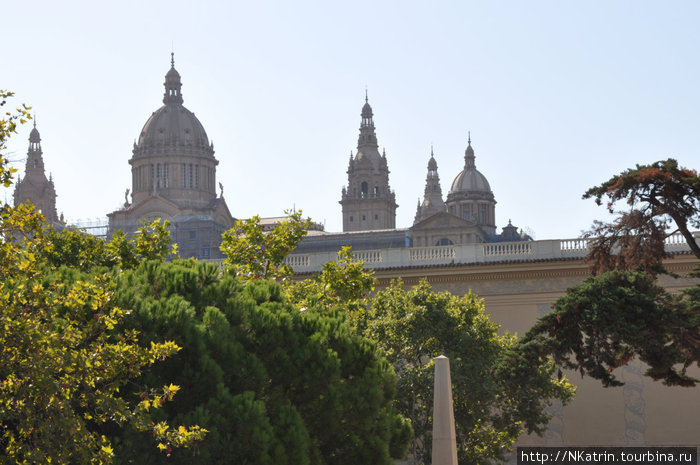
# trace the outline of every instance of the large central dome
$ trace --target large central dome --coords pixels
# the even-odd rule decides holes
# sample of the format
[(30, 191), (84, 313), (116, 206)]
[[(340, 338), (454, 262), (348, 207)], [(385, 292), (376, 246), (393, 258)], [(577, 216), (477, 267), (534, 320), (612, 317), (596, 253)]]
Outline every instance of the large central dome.
[(137, 145), (139, 149), (153, 149), (166, 146), (188, 148), (188, 147), (209, 148), (209, 141), (203, 126), (195, 115), (181, 104), (168, 103), (164, 105), (152, 114), (145, 124), (140, 134)]
[(134, 157), (157, 154), (213, 156), (213, 151), (203, 126), (193, 112), (184, 107), (181, 89), (182, 85), (180, 75), (174, 67), (174, 61), (171, 61), (171, 68), (165, 76), (165, 91), (163, 99), (164, 105), (154, 112), (144, 125), (134, 149)]
[(183, 106), (181, 77), (174, 66), (174, 59), (171, 59), (171, 67), (165, 76), (163, 105), (148, 118), (133, 148), (133, 155), (129, 162), (132, 166), (132, 197), (135, 205), (157, 195), (179, 205), (198, 208), (208, 206), (216, 197), (216, 187), (215, 172), (218, 162), (215, 158), (213, 146), (210, 142), (203, 126), (194, 113)]

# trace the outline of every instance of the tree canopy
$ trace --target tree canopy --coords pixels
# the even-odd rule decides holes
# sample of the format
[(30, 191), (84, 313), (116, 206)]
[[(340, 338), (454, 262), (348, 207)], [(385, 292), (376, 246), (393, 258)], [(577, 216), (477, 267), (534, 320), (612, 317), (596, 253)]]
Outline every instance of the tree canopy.
[[(29, 111), (32, 107), (22, 104), (13, 111), (5, 111), (2, 118), (0, 118), (0, 186), (9, 187), (12, 182), (12, 175), (16, 170), (9, 165), (9, 161), (4, 155), (7, 141), (11, 135), (17, 133), (17, 124), (23, 124), (27, 121), (32, 119)], [(7, 99), (13, 97), (15, 93), (4, 90), (0, 90), (0, 108), (4, 107), (7, 103)]]
[[(176, 353), (179, 348), (169, 340), (145, 346), (140, 345), (137, 332), (119, 330), (120, 325), (130, 317), (128, 307), (116, 306), (113, 300), (114, 282), (110, 274), (95, 268), (97, 255), (74, 257), (59, 250), (71, 242), (81, 242), (79, 249), (89, 254), (84, 248), (91, 240), (83, 234), (62, 242), (55, 239), (71, 236), (70, 230), (59, 233), (46, 228), (41, 214), (28, 203), (12, 207), (4, 203), (0, 208), (0, 464), (25, 464), (36, 463), (105, 464), (113, 462), (113, 448), (109, 437), (104, 434), (106, 428), (133, 428), (151, 436), (150, 445), (155, 450), (154, 437), (159, 448), (167, 453), (175, 446), (186, 445), (204, 437), (205, 430), (198, 428), (171, 428), (167, 423), (152, 421), (150, 410), (173, 398), (179, 387), (169, 383), (161, 384), (160, 390), (132, 384), (145, 368)], [(11, 184), (13, 171), (2, 152), (8, 137), (16, 131), (16, 125), (30, 117), (24, 105), (0, 120), (0, 182), (7, 187)], [(146, 233), (139, 248), (127, 240), (123, 245), (124, 250), (150, 250), (156, 238)], [(122, 395), (124, 390), (138, 391), (138, 397), (128, 402)], [(0, 91), (0, 107), (12, 93)]]
[[(638, 165), (587, 191), (583, 198), (593, 198), (600, 205), (607, 196), (607, 209), (618, 216), (610, 223), (596, 222), (586, 235), (590, 240), (589, 260), (594, 275), (571, 289), (554, 303), (554, 312), (540, 319), (527, 333), (523, 343), (533, 346), (541, 343), (541, 350), (550, 353), (561, 365), (600, 380), (605, 387), (623, 385), (613, 374), (614, 369), (622, 366), (637, 357), (648, 365), (647, 375), (668, 385), (695, 386), (700, 380), (689, 375), (687, 369), (694, 364), (700, 366), (700, 284), (672, 295), (656, 283), (655, 276), (666, 272), (661, 261), (669, 256), (665, 248), (666, 237), (679, 232), (693, 254), (700, 260), (700, 249), (691, 228), (700, 228), (700, 179), (696, 171), (680, 167), (675, 160), (669, 159), (648, 165)], [(628, 211), (615, 211), (615, 204), (625, 201)], [(691, 276), (700, 276), (697, 266)]]
[(257, 215), (247, 220), (239, 220), (231, 230), (224, 232), (220, 249), (226, 255), (223, 264), (234, 271), (241, 279), (282, 278), (292, 275), (292, 269), (285, 263), (285, 259), (298, 245), (311, 223), (310, 218), (303, 218), (301, 211), (291, 212), (285, 212), (286, 218), (275, 226), (272, 230), (266, 231)]
[[(680, 233), (693, 254), (700, 260), (700, 249), (690, 228), (700, 228), (700, 178), (695, 170), (679, 167), (676, 160), (669, 159), (646, 165), (638, 165), (617, 175), (600, 185), (589, 189), (582, 198), (593, 198), (599, 206), (605, 196), (608, 211), (617, 215), (616, 219), (609, 223), (596, 221), (592, 229), (584, 235), (590, 239), (590, 259), (594, 274), (613, 269), (634, 270), (640, 267), (647, 271), (658, 272), (662, 260), (668, 256), (665, 250), (665, 239), (676, 232)], [(628, 204), (628, 210), (618, 212), (615, 208), (618, 201)]]
[[(157, 439), (159, 448), (167, 452), (176, 446), (185, 445), (204, 436), (205, 431), (196, 427), (189, 430), (183, 427), (172, 429), (164, 422), (152, 422), (149, 410), (172, 398), (179, 388), (169, 383), (161, 384), (162, 389), (154, 390), (132, 383), (145, 368), (176, 353), (180, 348), (171, 341), (161, 341), (145, 346), (140, 344), (138, 332), (120, 330), (120, 325), (129, 318), (130, 310), (114, 303), (115, 283), (111, 274), (93, 269), (89, 271), (49, 260), (57, 251), (57, 246), (46, 238), (58, 234), (44, 229), (42, 216), (26, 204), (15, 208), (5, 207), (0, 215), (0, 366), (0, 448), (3, 452), (0, 463), (110, 463), (113, 455), (112, 443), (103, 431), (111, 425), (149, 432)], [(127, 387), (140, 393), (133, 401), (126, 401), (121, 393)]]
[(553, 312), (543, 317), (528, 331), (525, 340), (529, 342), (540, 341), (546, 352), (551, 353), (558, 364), (600, 380), (604, 386), (618, 386), (624, 384), (613, 375), (613, 371), (637, 357), (648, 365), (646, 375), (670, 385), (694, 386), (699, 380), (688, 375), (687, 368), (700, 360), (696, 338), (699, 324), (697, 295), (693, 296), (688, 291), (674, 297), (657, 284), (655, 278), (645, 272), (616, 270), (588, 278), (580, 285), (569, 289), (566, 295), (555, 302)]
[(425, 280), (411, 289), (405, 289), (400, 281), (396, 281), (386, 289), (378, 292), (373, 298), (367, 321), (366, 334), (377, 343), (397, 372), (399, 381), (396, 401), (401, 412), (411, 419), (416, 439), (411, 445), (413, 455), (429, 464), (431, 451), (432, 417), (432, 394), (434, 382), (434, 358), (442, 354), (450, 358), (454, 411), (460, 464), (484, 464), (502, 460), (516, 439), (524, 432), (543, 434), (549, 419), (546, 409), (556, 398), (566, 404), (573, 396), (574, 388), (567, 380), (554, 377), (557, 368), (544, 355), (523, 353), (517, 349), (515, 336), (496, 334), (499, 327), (487, 316), (483, 301), (471, 292), (459, 298), (447, 292), (434, 292)]
[(566, 379), (553, 377), (557, 369), (544, 352), (517, 345), (515, 337), (497, 335), (498, 327), (486, 315), (483, 301), (471, 293), (461, 297), (433, 291), (425, 281), (407, 290), (400, 281), (372, 295), (375, 284), (371, 271), (364, 270), (362, 262), (354, 259), (349, 249), (342, 249), (336, 262), (326, 262), (321, 273), (310, 279), (290, 283), (285, 286), (288, 298), (300, 309), (328, 312), (340, 308), (357, 331), (376, 343), (382, 353), (393, 366), (398, 378), (395, 402), (399, 411), (410, 420), (414, 433), (410, 448), (411, 455), (421, 463), (429, 463), (431, 454), (432, 398), (434, 377), (432, 360), (439, 355), (447, 355), (451, 361), (454, 403), (460, 463), (490, 464), (503, 458), (522, 432), (542, 433), (549, 419), (546, 409), (555, 399), (567, 403), (573, 396), (574, 388)]
[[(143, 382), (156, 383), (162, 379), (172, 379), (183, 391), (164, 409), (171, 421), (200, 424), (209, 430), (208, 439), (199, 445), (196, 457), (185, 451), (174, 453), (167, 463), (208, 464), (249, 463), (268, 464), (390, 464), (402, 456), (411, 429), (393, 407), (396, 380), (391, 366), (379, 356), (375, 344), (355, 332), (345, 323), (343, 314), (336, 311), (297, 310), (286, 303), (281, 286), (269, 280), (253, 279), (243, 284), (230, 272), (220, 273), (216, 266), (191, 260), (177, 260), (168, 264), (146, 263), (121, 275), (115, 299), (117, 303), (133, 303), (135, 317), (132, 321), (143, 335), (151, 340), (171, 339), (184, 348), (178, 354), (151, 369)], [(150, 450), (143, 438), (131, 436), (124, 437), (117, 453), (125, 463), (165, 463), (164, 459)]]

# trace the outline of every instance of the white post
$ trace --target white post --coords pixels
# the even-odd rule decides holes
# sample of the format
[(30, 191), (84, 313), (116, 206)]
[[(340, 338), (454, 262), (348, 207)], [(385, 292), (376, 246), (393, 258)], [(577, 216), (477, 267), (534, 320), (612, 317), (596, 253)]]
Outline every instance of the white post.
[(444, 356), (440, 356), (434, 359), (435, 367), (433, 422), (432, 453), (432, 465), (458, 465), (457, 459), (456, 436), (453, 405), (451, 387), (451, 380), (449, 363), (449, 359)]

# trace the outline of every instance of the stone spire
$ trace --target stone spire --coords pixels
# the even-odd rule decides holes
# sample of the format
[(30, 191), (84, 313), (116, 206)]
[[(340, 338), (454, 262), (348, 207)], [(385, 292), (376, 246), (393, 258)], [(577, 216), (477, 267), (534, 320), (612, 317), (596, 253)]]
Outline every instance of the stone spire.
[(174, 53), (171, 53), (171, 68), (167, 73), (165, 77), (165, 83), (164, 81), (165, 91), (163, 101), (164, 104), (182, 104), (183, 100), (181, 92), (181, 77), (174, 67)]
[(454, 416), (449, 359), (444, 356), (440, 356), (435, 359), (433, 421), (432, 450), (432, 465), (457, 465), (456, 433)]
[(15, 205), (29, 201), (44, 215), (48, 223), (58, 223), (58, 218), (56, 207), (56, 195), (53, 180), (46, 177), (41, 144), (41, 138), (38, 130), (36, 126), (36, 118), (34, 118), (34, 127), (30, 133), (27, 160), (25, 167), (25, 174), (23, 178), (16, 183), (14, 194), (14, 201)]
[(428, 163), (428, 170), (426, 180), (423, 203), (418, 206), (414, 224), (415, 224), (437, 213), (447, 211), (443, 200), (439, 177), (437, 169), (437, 163), (434, 157), (433, 149), (431, 146), (431, 156)]

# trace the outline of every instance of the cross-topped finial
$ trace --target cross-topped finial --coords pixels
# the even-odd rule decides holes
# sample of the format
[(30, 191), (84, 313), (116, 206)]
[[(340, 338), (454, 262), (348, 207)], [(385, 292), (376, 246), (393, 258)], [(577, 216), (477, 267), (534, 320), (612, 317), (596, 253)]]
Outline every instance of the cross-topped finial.
[(36, 115), (34, 112), (33, 118), (34, 122), (33, 120), (33, 126), (35, 130), (36, 128)]
[(471, 142), (470, 131), (468, 131), (468, 143), (470, 146)]
[(433, 149), (433, 145), (431, 142), (431, 157), (434, 157)]
[(365, 100), (367, 104), (368, 102), (368, 91), (367, 86), (366, 84), (365, 95), (366, 93)]
[(171, 67), (174, 68), (174, 52), (175, 51), (171, 52)]

